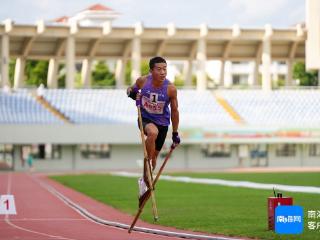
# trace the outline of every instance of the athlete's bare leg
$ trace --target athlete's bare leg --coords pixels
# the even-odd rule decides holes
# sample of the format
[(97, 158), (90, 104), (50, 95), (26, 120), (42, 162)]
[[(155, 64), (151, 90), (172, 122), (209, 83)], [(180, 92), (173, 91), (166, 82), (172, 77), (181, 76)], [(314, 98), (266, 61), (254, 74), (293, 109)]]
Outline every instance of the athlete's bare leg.
[(156, 159), (158, 155), (159, 152), (155, 150), (155, 143), (159, 132), (157, 127), (156, 125), (152, 123), (148, 123), (145, 127), (145, 132), (147, 136), (146, 141), (146, 146), (148, 157), (148, 158), (152, 160), (151, 165), (152, 163), (152, 170), (154, 170), (156, 165)]
[(159, 153), (160, 152), (156, 150), (155, 149), (154, 154), (152, 157), (152, 170), (154, 171), (156, 167), (157, 159)]

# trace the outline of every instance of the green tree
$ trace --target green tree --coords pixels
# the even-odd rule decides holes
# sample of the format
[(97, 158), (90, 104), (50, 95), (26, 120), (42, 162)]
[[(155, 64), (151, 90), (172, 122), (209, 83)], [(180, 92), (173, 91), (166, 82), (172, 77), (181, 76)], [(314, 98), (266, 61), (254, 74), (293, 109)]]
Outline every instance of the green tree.
[(59, 64), (58, 71), (58, 88), (65, 88), (66, 84), (66, 79), (65, 64)]
[(96, 65), (94, 70), (92, 73), (92, 86), (98, 87), (105, 86), (115, 86), (115, 77), (113, 73), (111, 72), (110, 71), (107, 65), (103, 61), (99, 61)]
[(141, 68), (140, 66), (141, 70), (141, 74), (142, 76), (150, 74), (149, 73), (149, 62), (147, 60), (143, 60), (141, 63)]
[(317, 86), (318, 84), (318, 75), (317, 71), (306, 71), (305, 65), (306, 64), (299, 62), (295, 64), (293, 70), (293, 77), (294, 79), (298, 79), (299, 81), (300, 86)]
[(13, 86), (14, 84), (14, 78), (15, 66), (16, 60), (14, 59), (15, 60), (10, 60), (9, 67), (9, 78), (10, 86)]
[[(131, 79), (132, 66), (132, 62), (130, 61), (128, 61), (126, 65), (125, 74), (125, 83), (126, 85), (130, 85), (132, 84)], [(142, 62), (141, 60), (141, 65), (140, 69), (141, 73), (141, 76), (149, 74), (149, 62), (147, 60), (143, 60)]]
[(192, 86), (196, 86), (197, 84), (197, 77), (194, 73), (192, 76)]
[(83, 85), (82, 80), (81, 73), (80, 72), (76, 72), (75, 77), (75, 88), (82, 88)]
[[(62, 88), (62, 89), (66, 87), (66, 71), (65, 64), (59, 64), (58, 71), (58, 88)], [(82, 86), (81, 77), (81, 73), (77, 72), (75, 74), (75, 88), (81, 88)]]
[(180, 75), (176, 75), (174, 81), (174, 85), (177, 87), (183, 87), (184, 85), (184, 80), (182, 76)]
[(48, 61), (42, 61), (44, 60), (39, 61), (33, 60), (27, 60), (26, 63), (25, 71), (26, 77), (26, 81), (25, 81), (27, 86), (39, 86), (40, 84), (44, 84), (44, 86), (47, 86), (47, 81), (48, 65), (49, 65)]
[(125, 84), (128, 86), (132, 85), (131, 84), (131, 76), (132, 66), (131, 61), (128, 61), (126, 65), (125, 72)]

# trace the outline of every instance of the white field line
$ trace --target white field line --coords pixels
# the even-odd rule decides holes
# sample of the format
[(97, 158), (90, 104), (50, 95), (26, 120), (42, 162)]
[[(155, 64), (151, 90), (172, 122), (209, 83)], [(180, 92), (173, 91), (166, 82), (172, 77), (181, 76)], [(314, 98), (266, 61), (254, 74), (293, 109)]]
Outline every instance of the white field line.
[[(260, 183), (245, 181), (237, 181), (217, 179), (201, 178), (194, 178), (182, 176), (181, 177), (177, 176), (178, 177), (163, 175), (159, 179), (170, 181), (189, 183), (207, 184), (212, 185), (218, 185), (234, 187), (240, 187), (258, 189), (272, 190), (274, 188), (277, 190), (292, 192), (313, 193), (320, 194), (320, 187), (306, 186), (297, 186), (277, 184), (268, 184)], [(111, 175), (129, 177), (139, 177), (142, 175), (138, 173), (120, 172), (112, 172)]]

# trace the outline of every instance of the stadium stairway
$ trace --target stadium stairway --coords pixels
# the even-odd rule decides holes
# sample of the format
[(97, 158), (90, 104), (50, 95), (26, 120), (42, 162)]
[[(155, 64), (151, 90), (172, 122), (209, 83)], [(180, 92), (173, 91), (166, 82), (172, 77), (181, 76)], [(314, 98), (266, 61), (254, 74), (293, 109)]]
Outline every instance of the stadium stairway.
[(222, 95), (217, 93), (214, 93), (214, 95), (217, 101), (222, 107), (231, 117), (235, 122), (241, 124), (245, 124), (245, 122), (238, 112), (234, 109)]
[(49, 103), (46, 99), (41, 96), (37, 96), (36, 94), (32, 94), (36, 101), (53, 114), (60, 119), (66, 123), (72, 124), (73, 122), (66, 116), (62, 113), (56, 108)]

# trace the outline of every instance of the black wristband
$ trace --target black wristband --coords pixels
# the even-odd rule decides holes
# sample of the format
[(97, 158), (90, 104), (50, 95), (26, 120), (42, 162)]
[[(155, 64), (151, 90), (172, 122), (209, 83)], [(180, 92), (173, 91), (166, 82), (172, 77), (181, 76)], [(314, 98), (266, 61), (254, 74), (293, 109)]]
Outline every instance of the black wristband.
[(172, 136), (178, 136), (178, 132), (172, 132)]
[(133, 98), (131, 99), (136, 100), (136, 98), (137, 92), (135, 92), (132, 90), (131, 90), (128, 95), (128, 97)]

